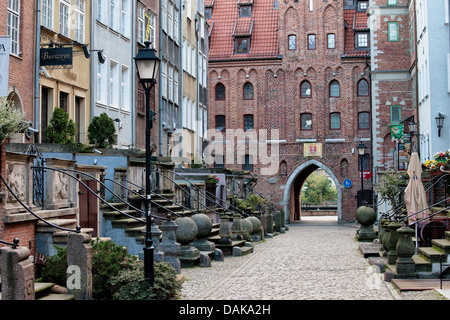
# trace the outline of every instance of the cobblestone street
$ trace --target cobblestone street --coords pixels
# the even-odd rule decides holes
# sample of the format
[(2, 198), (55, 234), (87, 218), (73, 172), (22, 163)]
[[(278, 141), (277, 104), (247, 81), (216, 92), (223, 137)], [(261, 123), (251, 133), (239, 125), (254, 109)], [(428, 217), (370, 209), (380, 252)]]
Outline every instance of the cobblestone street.
[(300, 223), (290, 224), (288, 232), (273, 237), (255, 246), (254, 253), (241, 257), (226, 257), (223, 262), (213, 261), (211, 269), (198, 267), (181, 269), (185, 279), (180, 299), (187, 300), (341, 300), (438, 300), (446, 298), (434, 290), (399, 293), (390, 283), (384, 282), (382, 278), (361, 254), (354, 239), (358, 224), (339, 224), (335, 221), (303, 219)]

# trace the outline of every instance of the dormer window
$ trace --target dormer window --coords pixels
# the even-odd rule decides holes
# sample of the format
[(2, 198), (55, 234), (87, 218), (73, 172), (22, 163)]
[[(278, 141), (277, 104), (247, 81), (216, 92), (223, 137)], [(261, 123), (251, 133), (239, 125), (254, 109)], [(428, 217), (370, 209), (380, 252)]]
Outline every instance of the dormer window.
[(358, 1), (357, 4), (357, 10), (361, 12), (366, 12), (368, 8), (369, 2), (367, 1)]
[(205, 19), (212, 19), (212, 7), (205, 7)]
[(249, 53), (250, 49), (250, 37), (235, 37), (235, 51), (238, 55), (239, 54)]

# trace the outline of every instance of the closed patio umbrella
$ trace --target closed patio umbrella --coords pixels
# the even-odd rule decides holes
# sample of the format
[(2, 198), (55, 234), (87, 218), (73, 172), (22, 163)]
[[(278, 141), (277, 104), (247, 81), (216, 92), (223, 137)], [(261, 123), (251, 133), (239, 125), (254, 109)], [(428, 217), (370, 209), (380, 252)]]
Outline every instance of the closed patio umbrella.
[[(410, 180), (405, 190), (405, 202), (408, 212), (408, 216), (422, 210), (428, 207), (425, 190), (421, 179), (422, 169), (418, 154), (415, 152), (411, 155), (409, 167), (407, 172), (409, 173)], [(426, 210), (421, 212), (416, 215), (409, 216), (409, 222), (413, 222), (421, 219), (428, 216), (429, 214), (428, 210)]]

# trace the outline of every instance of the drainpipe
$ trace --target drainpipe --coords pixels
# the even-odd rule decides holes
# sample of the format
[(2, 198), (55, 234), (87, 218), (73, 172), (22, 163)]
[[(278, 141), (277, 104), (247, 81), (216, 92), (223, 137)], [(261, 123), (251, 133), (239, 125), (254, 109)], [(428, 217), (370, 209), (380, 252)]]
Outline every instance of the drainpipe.
[[(179, 72), (180, 77), (180, 81), (179, 94), (181, 91), (181, 105), (179, 119), (180, 117), (180, 127), (181, 133), (179, 143), (180, 149), (179, 153), (179, 157), (182, 158), (183, 154), (183, 135), (184, 131), (183, 114), (185, 106), (184, 107), (183, 101), (184, 91), (183, 93), (184, 83), (184, 76), (183, 53), (183, 13), (185, 4), (184, 0), (181, 0), (180, 3), (181, 6), (179, 12), (179, 30), (180, 44), (181, 42), (180, 49), (181, 47), (180, 54), (180, 74)], [(179, 165), (182, 167), (182, 164)]]
[(40, 35), (41, 37), (40, 28), (40, 16), (41, 0), (36, 0), (36, 36), (35, 43), (36, 41), (35, 48), (35, 81), (34, 86), (35, 84), (34, 93), (34, 127), (39, 131), (34, 134), (34, 143), (39, 143), (39, 132), (40, 128), (39, 121), (39, 117), (40, 103), (39, 98), (40, 94), (39, 93), (40, 89), (39, 82), (40, 72), (39, 74), (40, 66)]
[[(95, 66), (94, 62), (95, 60), (91, 54), (90, 65), (90, 69), (91, 67), (90, 74), (91, 78), (90, 83), (90, 91), (91, 95), (90, 100), (91, 104), (90, 117), (90, 122), (91, 122), (94, 116), (94, 111), (96, 103), (96, 96), (93, 95), (95, 86), (94, 85), (94, 81), (96, 84), (96, 79), (94, 69), (95, 71)], [(90, 35), (91, 51), (93, 48), (95, 43), (94, 38), (95, 34), (94, 30), (95, 26), (94, 7), (94, 2), (95, 1), (91, 0), (90, 7), (91, 5), (91, 22)], [(88, 137), (87, 140), (89, 142)], [(95, 93), (97, 93), (96, 90)], [(87, 134), (86, 137), (88, 136)]]
[[(159, 68), (159, 78), (158, 83), (159, 81), (158, 89), (159, 111), (158, 110), (159, 116), (159, 151), (159, 156), (162, 156), (162, 92), (161, 88), (162, 88), (161, 84), (162, 78), (161, 72), (161, 68)], [(159, 12), (158, 21), (159, 29), (158, 27), (159, 35), (159, 47), (158, 54), (161, 61), (161, 63), (163, 59), (162, 50), (162, 28), (161, 23), (162, 11), (161, 4), (159, 4)]]

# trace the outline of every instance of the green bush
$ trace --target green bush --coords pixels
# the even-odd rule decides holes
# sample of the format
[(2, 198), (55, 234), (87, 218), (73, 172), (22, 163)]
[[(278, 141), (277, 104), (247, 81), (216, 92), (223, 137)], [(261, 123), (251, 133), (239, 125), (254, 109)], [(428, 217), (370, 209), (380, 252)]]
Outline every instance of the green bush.
[(28, 127), (28, 124), (24, 121), (24, 117), (20, 110), (16, 109), (13, 102), (8, 100), (5, 98), (0, 97), (0, 143), (2, 145), (5, 140), (10, 138), (14, 133), (20, 132)]
[(61, 108), (55, 108), (50, 121), (50, 125), (45, 128), (46, 142), (50, 143), (71, 144), (75, 143), (75, 136), (77, 132), (75, 125), (72, 119), (69, 119), (69, 114)]
[(107, 114), (103, 112), (100, 116), (95, 116), (92, 120), (88, 128), (88, 136), (90, 143), (94, 144), (99, 148), (111, 148), (116, 142), (114, 136), (116, 131), (114, 123), (114, 120), (110, 118)]
[[(93, 249), (92, 258), (93, 292), (93, 299), (98, 300), (110, 300), (114, 299), (125, 300), (161, 300), (175, 297), (181, 288), (181, 283), (176, 280), (176, 271), (171, 265), (165, 262), (161, 263), (155, 263), (155, 280), (153, 289), (149, 288), (147, 283), (144, 279), (143, 262), (132, 256), (127, 252), (126, 248), (117, 245), (110, 241), (104, 241), (92, 240), (91, 245)], [(43, 282), (51, 282), (62, 286), (66, 286), (67, 273), (67, 249), (56, 246), (57, 250), (57, 254), (52, 256), (47, 259), (47, 265), (42, 268), (40, 277), (38, 281)]]
[(168, 262), (158, 262), (154, 264), (154, 271), (155, 277), (153, 287), (152, 289), (144, 277), (144, 266), (143, 262), (138, 260), (134, 262), (135, 266), (131, 271), (122, 270), (117, 276), (113, 277), (110, 282), (112, 286), (113, 292), (115, 290), (114, 299), (119, 300), (165, 300), (173, 298), (178, 294), (181, 289), (181, 283), (176, 278), (176, 271)]

